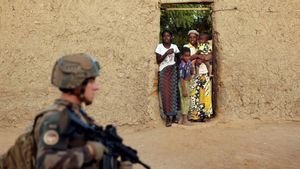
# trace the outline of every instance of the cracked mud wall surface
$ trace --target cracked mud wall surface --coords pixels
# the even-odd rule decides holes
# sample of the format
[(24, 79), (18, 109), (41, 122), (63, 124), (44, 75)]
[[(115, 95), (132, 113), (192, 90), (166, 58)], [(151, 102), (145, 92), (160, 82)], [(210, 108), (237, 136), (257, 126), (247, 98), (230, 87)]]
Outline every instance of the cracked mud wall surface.
[[(4, 0), (0, 2), (0, 35), (1, 39), (0, 48), (0, 127), (11, 126), (30, 121), (37, 112), (45, 106), (52, 103), (55, 98), (59, 96), (59, 92), (50, 85), (50, 73), (55, 60), (62, 55), (77, 52), (86, 52), (94, 55), (101, 63), (100, 90), (93, 106), (87, 108), (99, 123), (134, 124), (141, 124), (152, 121), (160, 121), (158, 110), (158, 100), (156, 92), (156, 76), (157, 66), (155, 62), (154, 50), (159, 40), (159, 27), (160, 11), (156, 1), (152, 0), (95, 1), (71, 0), (62, 1)], [(299, 0), (284, 2), (277, 0), (270, 2), (259, 0), (244, 2), (233, 0), (216, 0), (214, 4), (214, 24), (215, 34), (218, 40), (216, 47), (218, 54), (216, 59), (217, 75), (215, 82), (218, 92), (216, 96), (218, 117), (224, 120), (252, 119), (273, 120), (300, 120), (299, 109), (300, 101), (299, 75), (300, 31)], [(236, 7), (238, 10), (230, 10)]]
[(154, 62), (153, 52), (159, 37), (159, 13), (157, 1), (145, 0), (102, 1), (84, 0), (75, 1), (71, 0), (62, 1), (58, 0), (45, 1), (23, 0), (2, 0), (0, 4), (0, 28), (1, 46), (0, 69), (0, 116), (1, 126), (17, 125), (21, 122), (28, 121), (33, 118), (35, 114), (45, 106), (52, 103), (54, 99), (58, 97), (59, 93), (50, 83), (50, 76), (54, 62), (60, 56), (71, 53), (80, 52), (86, 52), (96, 57), (102, 66), (99, 80), (100, 90), (93, 105), (86, 108), (100, 123), (133, 124), (145, 123), (152, 119), (151, 110), (148, 106), (149, 80), (149, 73)]
[(227, 120), (246, 119), (279, 120), (300, 120), (300, 64), (299, 60), (300, 52), (300, 1), (296, 0), (284, 1), (276, 0), (272, 1), (256, 0), (251, 1), (223, 0), (216, 0), (214, 6), (214, 26), (218, 41), (217, 47), (218, 51), (217, 61), (218, 73), (218, 82), (217, 111), (221, 117)]

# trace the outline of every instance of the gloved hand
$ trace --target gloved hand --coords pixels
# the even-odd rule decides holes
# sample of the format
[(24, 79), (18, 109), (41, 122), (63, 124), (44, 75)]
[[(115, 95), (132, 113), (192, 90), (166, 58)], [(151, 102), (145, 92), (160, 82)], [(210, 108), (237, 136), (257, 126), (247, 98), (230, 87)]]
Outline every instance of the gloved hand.
[(129, 161), (122, 161), (121, 160), (119, 169), (133, 169), (133, 166), (131, 162)]
[(95, 160), (100, 161), (102, 159), (103, 155), (103, 154), (106, 150), (105, 146), (102, 143), (94, 141), (89, 141), (86, 143), (86, 147), (87, 146), (89, 150), (91, 155), (92, 155)]

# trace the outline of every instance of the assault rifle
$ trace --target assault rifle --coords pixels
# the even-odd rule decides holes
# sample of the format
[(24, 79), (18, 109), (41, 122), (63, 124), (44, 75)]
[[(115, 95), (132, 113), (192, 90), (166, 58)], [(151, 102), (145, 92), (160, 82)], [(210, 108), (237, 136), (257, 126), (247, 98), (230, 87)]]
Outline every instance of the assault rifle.
[(103, 158), (101, 162), (104, 169), (117, 169), (117, 161), (118, 157), (121, 157), (121, 161), (129, 161), (134, 164), (134, 163), (138, 163), (145, 167), (146, 169), (150, 169), (150, 166), (149, 166), (141, 161), (140, 160), (135, 149), (132, 148), (123, 144), (123, 139), (118, 135), (115, 127), (111, 125), (107, 125), (105, 129), (104, 130), (102, 126), (95, 125), (91, 126), (86, 124), (77, 118), (74, 113), (70, 113), (69, 112), (70, 116), (71, 125), (74, 126), (84, 132), (87, 138), (85, 139), (96, 141), (100, 141), (108, 150), (109, 151), (105, 152)]

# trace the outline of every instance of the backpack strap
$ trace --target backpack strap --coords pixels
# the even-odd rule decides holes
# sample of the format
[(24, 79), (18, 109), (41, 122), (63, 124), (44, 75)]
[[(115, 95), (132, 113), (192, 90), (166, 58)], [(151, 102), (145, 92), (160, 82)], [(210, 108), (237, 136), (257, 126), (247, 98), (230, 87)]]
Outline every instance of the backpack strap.
[(65, 110), (69, 105), (62, 104), (56, 103), (53, 104), (47, 107), (36, 115), (34, 119), (34, 123), (33, 123), (31, 132), (35, 133), (34, 132), (34, 128), (36, 127), (37, 120), (42, 117), (42, 116), (48, 112), (52, 111), (56, 111), (61, 112)]

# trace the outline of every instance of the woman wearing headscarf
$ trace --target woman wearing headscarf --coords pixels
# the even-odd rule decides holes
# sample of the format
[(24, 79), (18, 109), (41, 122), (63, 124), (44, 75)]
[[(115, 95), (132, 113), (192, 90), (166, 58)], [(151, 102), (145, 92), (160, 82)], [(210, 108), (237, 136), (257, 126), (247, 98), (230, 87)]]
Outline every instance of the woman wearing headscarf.
[(211, 117), (213, 113), (212, 106), (212, 87), (210, 78), (208, 74), (208, 70), (203, 62), (206, 61), (211, 60), (212, 56), (211, 54), (207, 55), (203, 55), (199, 54), (199, 48), (198, 39), (199, 33), (195, 30), (190, 30), (188, 33), (188, 39), (189, 43), (183, 46), (190, 48), (194, 67), (195, 71), (191, 86), (191, 93), (190, 114), (189, 119), (195, 121), (204, 121), (205, 117)]

